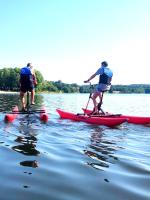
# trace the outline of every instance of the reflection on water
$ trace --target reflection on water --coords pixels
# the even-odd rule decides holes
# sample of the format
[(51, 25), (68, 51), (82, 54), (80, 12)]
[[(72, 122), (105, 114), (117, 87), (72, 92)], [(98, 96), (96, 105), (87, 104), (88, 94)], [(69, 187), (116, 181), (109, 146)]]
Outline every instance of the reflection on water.
[[(32, 128), (32, 119), (30, 122), (30, 116), (28, 120), (25, 124), (22, 120), (20, 120), (20, 124), (19, 131), (22, 135), (23, 136), (17, 136), (17, 139), (16, 137), (15, 142), (19, 143), (19, 145), (12, 146), (12, 149), (17, 152), (27, 156), (36, 156), (40, 155), (40, 150), (39, 152), (36, 148), (37, 141), (38, 141), (36, 137), (37, 131)], [(21, 161), (20, 164), (21, 165), (23, 166), (37, 168), (39, 166), (38, 162), (35, 160), (24, 160), (26, 161)]]
[[(113, 129), (102, 126), (96, 126), (83, 123), (79, 123), (68, 120), (60, 120), (54, 109), (60, 107), (65, 110), (76, 112), (81, 112), (81, 108), (86, 104), (89, 95), (73, 94), (43, 94), (37, 96), (36, 102), (40, 107), (43, 103), (50, 113), (50, 118), (47, 124), (41, 123), (36, 115), (28, 116), (19, 115), (12, 124), (4, 124), (3, 119), (4, 112), (0, 114), (1, 119), (0, 123), (1, 127), (0, 132), (0, 152), (1, 156), (0, 163), (1, 167), (0, 174), (0, 192), (2, 200), (14, 200), (18, 199), (25, 200), (42, 200), (68, 200), (76, 200), (80, 199), (85, 200), (96, 200), (100, 199), (115, 200), (125, 199), (140, 200), (150, 200), (149, 187), (149, 174), (150, 140), (149, 127), (127, 124), (117, 129)], [(114, 111), (118, 113), (128, 111), (129, 103), (132, 108), (132, 114), (135, 107), (136, 97), (128, 95), (125, 99), (127, 101), (121, 101), (125, 98), (121, 95), (105, 95), (105, 104), (110, 111)], [(20, 101), (18, 94), (8, 95), (0, 95), (0, 111), (11, 110), (12, 106)], [(149, 100), (146, 95), (138, 98), (142, 100), (137, 102), (146, 102), (146, 108), (141, 109), (143, 116), (150, 108)], [(129, 99), (134, 97), (134, 100)]]
[[(5, 94), (0, 94), (0, 112), (9, 111), (11, 111), (14, 106), (18, 105), (19, 108), (21, 108), (21, 105), (19, 93), (10, 93), (12, 94), (7, 93)], [(39, 108), (43, 103), (43, 96), (41, 95), (36, 94), (35, 96), (35, 100), (37, 108)]]
[(93, 167), (94, 168), (103, 170), (106, 168), (108, 168), (110, 163), (112, 164), (113, 162), (113, 160), (118, 160), (118, 158), (114, 155), (116, 151), (120, 148), (117, 143), (118, 142), (111, 140), (113, 139), (108, 140), (110, 139), (106, 137), (104, 137), (103, 129), (99, 127), (98, 127), (93, 130), (96, 130), (91, 133), (90, 143), (84, 151), (85, 154), (92, 158), (92, 161), (87, 163), (89, 165)]
[(27, 161), (24, 161), (20, 162), (20, 165), (29, 167), (33, 167), (34, 168), (38, 167), (38, 162), (36, 160), (30, 161), (31, 160)]
[[(33, 139), (33, 135), (32, 137), (28, 138), (30, 137), (24, 137), (22, 141), (21, 139), (19, 142), (21, 143), (21, 145), (13, 146), (12, 149), (16, 151), (25, 155), (32, 156), (36, 156), (40, 154), (41, 153), (37, 150), (36, 149), (35, 140), (31, 140)], [(15, 141), (18, 141), (18, 140), (17, 138)]]
[[(18, 118), (19, 124), (20, 124), (18, 128), (19, 131), (22, 136), (17, 136), (17, 137), (14, 141), (18, 143), (18, 145), (14, 145), (12, 146), (12, 150), (27, 156), (38, 156), (40, 155), (40, 151), (36, 149), (37, 139), (36, 137), (37, 133), (37, 129), (35, 129), (32, 127), (34, 123), (35, 123), (37, 119), (36, 115), (30, 115), (32, 116), (26, 115), (20, 115)], [(14, 106), (18, 105), (19, 108), (21, 108), (20, 98), (19, 93), (10, 93), (12, 94), (6, 93), (2, 94), (0, 94), (0, 112), (9, 111), (11, 111)], [(20, 165), (25, 166), (31, 167), (35, 168), (39, 166), (38, 162), (35, 160), (26, 160), (20, 162)], [(35, 109), (40, 107), (43, 103), (43, 96), (41, 95), (35, 95), (35, 103), (36, 101)], [(11, 126), (11, 124), (7, 124), (7, 125), (5, 129), (7, 132), (8, 130)]]
[(17, 106), (20, 99), (19, 98), (19, 94), (13, 93), (15, 94), (0, 94), (0, 112), (12, 110), (12, 107), (16, 106), (16, 104)]

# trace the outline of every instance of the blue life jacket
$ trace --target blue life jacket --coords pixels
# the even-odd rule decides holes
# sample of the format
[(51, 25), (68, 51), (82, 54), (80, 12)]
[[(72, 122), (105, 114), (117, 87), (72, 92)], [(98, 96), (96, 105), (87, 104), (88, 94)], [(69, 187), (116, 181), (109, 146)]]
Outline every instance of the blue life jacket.
[(103, 75), (102, 73), (99, 77), (99, 85), (100, 83), (105, 84), (109, 84), (107, 85), (111, 84), (112, 77), (113, 75), (112, 71), (108, 68), (103, 68)]
[(20, 72), (21, 75), (32, 75), (30, 67), (23, 67)]
[(33, 84), (33, 75), (32, 75), (30, 67), (26, 67), (28, 66), (21, 68), (20, 73), (20, 81), (21, 85), (27, 86), (26, 85), (32, 86)]

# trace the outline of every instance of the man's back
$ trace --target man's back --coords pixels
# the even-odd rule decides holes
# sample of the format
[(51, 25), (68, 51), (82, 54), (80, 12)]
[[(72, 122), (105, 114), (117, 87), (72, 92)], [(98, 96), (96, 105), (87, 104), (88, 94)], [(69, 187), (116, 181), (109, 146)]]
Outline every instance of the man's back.
[(33, 76), (31, 70), (32, 69), (28, 66), (24, 67), (20, 70), (20, 80), (21, 88), (20, 88), (22, 92), (31, 91), (32, 91), (34, 87), (33, 80)]

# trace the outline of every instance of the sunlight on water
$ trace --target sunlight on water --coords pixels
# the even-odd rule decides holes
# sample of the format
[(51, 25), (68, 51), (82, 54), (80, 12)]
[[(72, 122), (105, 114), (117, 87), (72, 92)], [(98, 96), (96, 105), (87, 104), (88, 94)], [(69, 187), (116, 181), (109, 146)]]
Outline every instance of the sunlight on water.
[[(78, 200), (96, 200), (100, 199), (113, 200), (127, 199), (136, 200), (150, 200), (150, 195), (149, 191), (150, 173), (150, 127), (125, 123), (116, 128), (110, 128), (103, 126), (99, 126), (65, 120), (60, 119), (55, 110), (59, 108), (77, 113), (82, 113), (82, 108), (87, 106), (89, 94), (41, 94), (36, 95), (36, 107), (38, 108), (45, 104), (46, 109), (49, 114), (49, 121), (45, 123), (40, 122), (38, 114), (29, 116), (21, 115), (12, 123), (5, 123), (4, 120), (5, 111), (9, 111), (15, 105), (20, 103), (18, 94), (0, 94), (0, 108), (1, 112), (0, 117), (0, 136), (1, 170), (0, 174), (1, 178), (1, 185), (0, 192), (2, 200), (14, 200), (18, 199), (25, 200), (42, 200)], [(150, 95), (141, 95), (104, 94), (103, 108), (108, 111), (115, 113), (150, 116)], [(90, 99), (88, 108), (92, 108), (92, 103)]]

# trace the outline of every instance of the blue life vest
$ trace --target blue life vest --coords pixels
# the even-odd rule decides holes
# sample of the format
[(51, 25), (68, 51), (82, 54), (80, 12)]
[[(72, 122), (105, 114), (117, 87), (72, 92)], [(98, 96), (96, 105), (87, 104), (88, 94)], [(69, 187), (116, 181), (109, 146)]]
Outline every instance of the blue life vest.
[(30, 87), (28, 86), (32, 87), (33, 85), (33, 75), (32, 75), (30, 67), (26, 67), (28, 66), (21, 68), (20, 73), (20, 82), (23, 87)]
[(31, 70), (29, 67), (23, 67), (20, 72), (21, 75), (32, 75)]
[(113, 75), (112, 71), (108, 68), (103, 68), (103, 75), (102, 73), (99, 77), (99, 85), (100, 83), (105, 84), (111, 84), (112, 77)]

